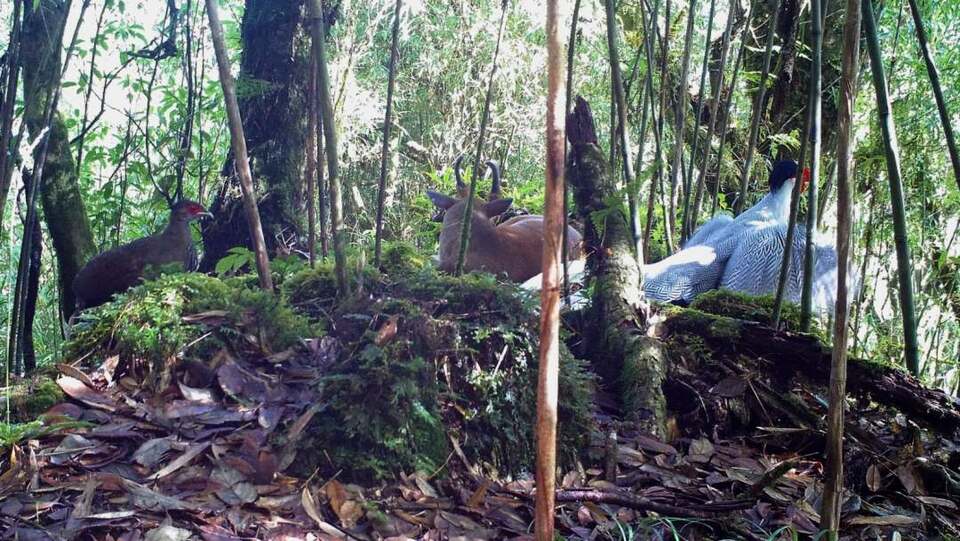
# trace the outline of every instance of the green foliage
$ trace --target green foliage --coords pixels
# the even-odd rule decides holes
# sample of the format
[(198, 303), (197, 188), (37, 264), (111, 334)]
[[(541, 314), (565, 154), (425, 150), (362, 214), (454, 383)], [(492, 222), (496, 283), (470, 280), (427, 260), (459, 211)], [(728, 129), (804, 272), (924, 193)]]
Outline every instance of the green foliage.
[(254, 268), (255, 262), (255, 254), (247, 248), (242, 246), (237, 246), (229, 249), (228, 254), (219, 260), (215, 266), (215, 272), (220, 275), (231, 275), (236, 273), (243, 268)]

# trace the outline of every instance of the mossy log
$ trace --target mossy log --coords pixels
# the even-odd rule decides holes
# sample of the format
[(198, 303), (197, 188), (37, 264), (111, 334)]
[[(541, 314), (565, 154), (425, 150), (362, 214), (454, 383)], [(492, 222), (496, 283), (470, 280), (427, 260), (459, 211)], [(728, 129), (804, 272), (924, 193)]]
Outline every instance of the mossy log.
[(578, 212), (586, 225), (584, 239), (592, 284), (592, 302), (588, 319), (594, 323), (585, 329), (588, 353), (601, 377), (619, 387), (624, 418), (639, 421), (643, 428), (659, 436), (665, 435), (666, 404), (661, 387), (666, 375), (666, 354), (662, 343), (644, 335), (646, 307), (641, 290), (641, 264), (635, 256), (628, 215), (623, 205), (622, 194), (597, 141), (593, 119), (586, 101), (578, 96), (575, 108), (567, 120), (567, 134), (570, 143), (566, 175), (573, 187)]
[[(674, 309), (657, 328), (657, 335), (668, 342), (679, 336), (689, 344), (692, 336), (698, 338), (709, 351), (714, 360), (721, 358), (734, 359), (753, 358), (773, 366), (781, 376), (799, 375), (824, 386), (829, 382), (831, 351), (816, 335), (776, 331), (759, 323), (710, 314), (696, 310)], [(848, 390), (852, 394), (901, 411), (912, 420), (920, 423), (937, 432), (950, 434), (960, 429), (960, 402), (941, 391), (925, 387), (915, 378), (898, 368), (851, 357), (848, 366)], [(686, 367), (695, 370), (702, 368)]]

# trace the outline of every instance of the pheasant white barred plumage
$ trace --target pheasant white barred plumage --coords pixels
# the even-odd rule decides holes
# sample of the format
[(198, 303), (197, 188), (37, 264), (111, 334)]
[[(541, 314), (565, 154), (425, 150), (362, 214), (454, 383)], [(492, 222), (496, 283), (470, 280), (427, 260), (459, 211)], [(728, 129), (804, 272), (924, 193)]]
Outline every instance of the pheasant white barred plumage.
[[(771, 191), (752, 208), (735, 218), (725, 215), (716, 216), (700, 227), (679, 252), (658, 262), (643, 266), (644, 292), (647, 298), (663, 302), (676, 302), (687, 304), (700, 294), (711, 289), (723, 288), (753, 295), (771, 295), (776, 293), (786, 236), (791, 196), (796, 180), (797, 165), (793, 162), (777, 162), (770, 178)], [(819, 313), (832, 313), (836, 297), (837, 257), (835, 248), (828, 237), (818, 235), (814, 240), (816, 258), (813, 297), (813, 310)], [(799, 302), (802, 279), (802, 263), (807, 234), (801, 225), (795, 231), (784, 298), (795, 303)], [(539, 289), (539, 276), (523, 285), (529, 289)], [(581, 268), (571, 273), (571, 281), (582, 281)], [(852, 278), (848, 283), (852, 296), (858, 285)]]

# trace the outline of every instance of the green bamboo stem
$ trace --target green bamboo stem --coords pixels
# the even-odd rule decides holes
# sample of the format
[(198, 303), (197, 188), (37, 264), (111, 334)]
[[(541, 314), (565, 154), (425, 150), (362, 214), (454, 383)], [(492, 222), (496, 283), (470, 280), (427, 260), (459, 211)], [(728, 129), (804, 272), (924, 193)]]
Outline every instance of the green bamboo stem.
[(749, 191), (749, 183), (754, 153), (756, 148), (760, 125), (763, 116), (767, 87), (767, 80), (769, 76), (773, 47), (779, 15), (780, 0), (773, 0), (771, 19), (768, 26), (766, 45), (763, 60), (763, 66), (754, 104), (749, 139), (745, 157), (740, 186), (740, 192), (735, 209), (735, 214), (740, 214), (743, 210)]
[(878, 119), (881, 130), (887, 166), (887, 174), (890, 187), (898, 270), (900, 300), (904, 337), (904, 351), (906, 368), (915, 376), (919, 376), (919, 361), (915, 304), (911, 277), (912, 267), (906, 225), (905, 200), (901, 175), (898, 143), (891, 108), (871, 0), (863, 0), (862, 6), (865, 40), (867, 44), (878, 108)]
[(694, 201), (689, 213), (688, 231), (692, 232), (696, 227), (699, 213), (705, 189), (705, 177), (711, 151), (712, 141), (716, 128), (716, 119), (719, 108), (720, 95), (723, 87), (725, 70), (730, 47), (730, 40), (732, 32), (733, 13), (737, 4), (737, 0), (731, 0), (726, 26), (724, 33), (717, 85), (713, 90), (713, 96), (711, 102), (710, 118), (708, 124), (708, 128), (705, 140), (703, 155), (696, 185)]
[(715, 215), (718, 208), (718, 199), (722, 176), (722, 162), (724, 146), (727, 139), (729, 123), (736, 90), (736, 86), (742, 60), (745, 51), (748, 38), (751, 33), (750, 29), (758, 2), (752, 2), (746, 21), (745, 26), (740, 45), (734, 64), (730, 84), (730, 96), (726, 104), (724, 114), (717, 155), (716, 183), (714, 187), (711, 208), (711, 216)]
[(700, 137), (700, 123), (706, 99), (706, 78), (709, 62), (710, 47), (715, 16), (716, 0), (711, 0), (710, 4), (702, 64), (699, 81), (699, 91), (698, 101), (694, 123), (694, 130), (688, 162), (689, 166), (686, 171), (684, 181), (684, 197), (682, 213), (681, 243), (686, 242), (691, 232), (691, 226), (688, 219), (691, 199), (692, 178), (696, 153)]
[(926, 33), (916, 0), (909, 0), (910, 9), (919, 45), (934, 95), (950, 158), (955, 180), (960, 189), (960, 156), (957, 149), (954, 132), (940, 82), (939, 73), (929, 48)]
[(822, 7), (821, 0), (812, 0), (811, 7), (812, 30), (811, 34), (813, 55), (811, 76), (812, 104), (810, 133), (811, 147), (811, 173), (808, 191), (808, 208), (806, 224), (806, 236), (804, 266), (801, 293), (801, 317), (800, 326), (802, 331), (809, 332), (812, 319), (812, 289), (816, 255), (814, 243), (816, 233), (818, 208), (817, 200), (820, 175), (822, 138), (821, 133), (822, 107), (822, 60), (823, 20), (821, 14)]
[(480, 166), (489, 115), (489, 111), (496, 79), (497, 66), (503, 32), (505, 25), (508, 4), (506, 0), (501, 0), (501, 13), (495, 49), (490, 70), (487, 89), (472, 173), (461, 229), (461, 241), (455, 275), (459, 277), (463, 273), (466, 255), (468, 249), (474, 200), (476, 192), (477, 181), (480, 176)]
[[(677, 87), (674, 138), (673, 154), (670, 169), (670, 180), (669, 223), (672, 230), (677, 221), (677, 188), (681, 171), (681, 162), (683, 146), (687, 105), (687, 84), (695, 18), (694, 14), (698, 0), (690, 0), (688, 10), (686, 31), (684, 41), (684, 49), (681, 66), (680, 83)], [(682, 186), (686, 194), (686, 185)], [(683, 234), (681, 226), (681, 239)]]

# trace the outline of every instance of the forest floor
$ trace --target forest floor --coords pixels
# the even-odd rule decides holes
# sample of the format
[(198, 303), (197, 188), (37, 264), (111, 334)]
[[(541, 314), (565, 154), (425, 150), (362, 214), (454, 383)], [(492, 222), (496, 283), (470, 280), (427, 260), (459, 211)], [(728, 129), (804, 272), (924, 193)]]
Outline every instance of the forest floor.
[[(424, 328), (412, 322), (408, 305), (406, 318), (386, 317), (368, 321), (347, 342), (343, 328), (265, 355), (265, 335), (250, 332), (249, 318), (231, 318), (223, 311), (210, 310), (178, 316), (202, 336), (215, 332), (255, 347), (219, 349), (206, 366), (186, 365), (171, 356), (158, 364), (178, 368), (151, 385), (132, 376), (119, 355), (106, 355), (98, 366), (77, 362), (58, 365), (55, 382), (66, 398), (45, 412), (44, 425), (11, 445), (0, 461), (0, 538), (24, 540), (69, 539), (237, 540), (253, 539), (532, 539), (533, 475), (501, 471), (465, 448), (472, 438), (497, 438), (500, 434), (471, 433), (469, 423), (443, 423), (443, 460), (427, 469), (395, 468), (393, 475), (362, 475), (337, 467), (337, 446), (363, 455), (356, 442), (310, 440), (311, 425), (331, 407), (331, 390), (316, 384), (345, 351), (356, 354), (361, 338), (382, 348)], [(558, 531), (567, 539), (789, 539), (816, 534), (823, 465), (824, 365), (807, 370), (776, 357), (786, 351), (812, 365), (826, 363), (814, 337), (772, 331), (757, 323), (723, 318), (742, 327), (737, 336), (754, 341), (750, 348), (715, 344), (718, 317), (691, 310), (666, 309), (660, 338), (670, 345), (675, 366), (666, 390), (671, 413), (669, 443), (637, 431), (631, 423), (617, 419), (615, 400), (600, 387), (594, 395), (590, 428), (578, 457), (565, 462), (557, 495)], [(881, 379), (893, 389), (911, 389), (911, 378), (891, 369), (878, 368), (859, 379), (874, 379), (873, 387), (853, 381), (848, 402), (843, 539), (944, 539), (960, 539), (960, 438), (954, 421), (960, 417), (957, 401), (931, 390), (915, 390), (927, 413), (897, 411), (895, 396), (869, 398)], [(304, 446), (328, 462), (292, 475)], [(396, 306), (398, 289), (378, 292)], [(450, 376), (427, 362), (436, 380)], [(713, 369), (694, 368), (710, 356)], [(690, 317), (699, 318), (699, 330), (690, 329)], [(370, 457), (385, 455), (371, 444)]]

